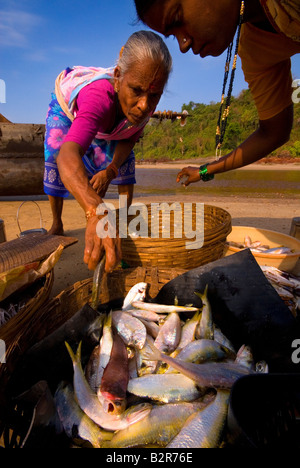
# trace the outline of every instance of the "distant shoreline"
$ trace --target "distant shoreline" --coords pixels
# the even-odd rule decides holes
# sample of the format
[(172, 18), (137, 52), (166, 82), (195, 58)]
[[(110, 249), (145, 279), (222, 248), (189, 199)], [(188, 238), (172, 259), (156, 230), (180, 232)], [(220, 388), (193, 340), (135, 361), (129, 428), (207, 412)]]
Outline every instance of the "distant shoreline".
[[(158, 161), (140, 161), (136, 160), (136, 168), (151, 169), (181, 169), (188, 166), (199, 166), (206, 163), (210, 162), (213, 160), (201, 159), (191, 160)], [(273, 159), (269, 163), (267, 160), (258, 163), (254, 163), (237, 170), (300, 170), (300, 157), (298, 161), (293, 160), (285, 161), (280, 160), (276, 163)]]

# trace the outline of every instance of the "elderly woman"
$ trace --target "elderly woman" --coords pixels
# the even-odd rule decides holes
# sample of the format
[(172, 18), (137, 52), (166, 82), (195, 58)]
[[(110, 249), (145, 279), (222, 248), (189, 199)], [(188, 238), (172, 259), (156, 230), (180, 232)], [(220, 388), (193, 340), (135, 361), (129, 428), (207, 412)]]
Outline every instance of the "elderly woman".
[[(252, 93), (257, 109), (260, 123), (258, 129), (235, 150), (204, 166), (183, 168), (177, 178), (178, 183), (183, 177), (187, 177), (184, 185), (201, 180), (206, 181), (212, 179), (217, 174), (251, 164), (267, 155), (288, 141), (293, 123), (293, 114), (291, 64), (291, 57), (300, 52), (300, 0), (225, 0), (214, 2), (206, 0), (135, 0), (137, 12), (141, 20), (150, 27), (167, 36), (174, 35), (178, 41), (181, 52), (185, 53), (191, 49), (195, 55), (205, 57), (209, 55), (218, 56), (226, 50), (232, 48), (236, 31), (238, 30), (236, 50), (241, 58), (243, 71)], [(229, 110), (228, 104), (220, 124), (217, 128), (217, 149), (220, 149), (226, 120)]]
[(149, 119), (155, 110), (166, 85), (172, 66), (172, 58), (163, 40), (155, 33), (148, 31), (140, 31), (133, 34), (121, 50), (117, 66), (109, 68), (76, 67), (64, 70), (56, 80), (55, 93), (52, 97), (46, 121), (44, 191), (48, 195), (53, 216), (53, 222), (49, 234), (63, 234), (62, 216), (63, 200), (69, 193), (73, 195), (85, 212), (87, 223), (85, 241), (84, 261), (92, 271), (106, 250), (106, 271), (110, 271), (120, 260), (120, 240), (107, 237), (102, 239), (95, 233), (99, 217), (95, 211), (101, 202), (110, 183), (118, 186), (119, 194), (127, 194), (128, 204), (132, 202), (133, 188), (135, 181), (135, 161), (133, 149)]

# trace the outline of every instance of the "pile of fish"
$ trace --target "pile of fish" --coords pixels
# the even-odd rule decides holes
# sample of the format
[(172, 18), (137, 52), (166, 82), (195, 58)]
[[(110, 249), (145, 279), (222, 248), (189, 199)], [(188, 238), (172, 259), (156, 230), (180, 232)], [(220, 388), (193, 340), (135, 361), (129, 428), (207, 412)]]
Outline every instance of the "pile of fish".
[(282, 299), (290, 309), (295, 318), (300, 311), (300, 278), (290, 273), (286, 272), (280, 270), (275, 267), (269, 266), (261, 266), (261, 268), (266, 277), (272, 285)]
[(294, 253), (294, 251), (290, 248), (285, 246), (281, 246), (270, 248), (270, 246), (269, 245), (265, 245), (260, 241), (253, 241), (250, 236), (245, 236), (244, 241), (245, 242), (234, 242), (232, 241), (228, 242), (228, 245), (241, 249), (249, 248), (253, 253), (260, 253), (276, 255), (289, 254)]
[(146, 302), (147, 283), (138, 283), (129, 292), (124, 301), (122, 310), (114, 310), (98, 317), (102, 332), (98, 345), (94, 349), (84, 369), (81, 360), (81, 343), (76, 351), (66, 344), (74, 368), (73, 383), (60, 383), (55, 394), (55, 405), (63, 428), (68, 437), (87, 441), (93, 448), (127, 448), (132, 447), (191, 448), (218, 447), (223, 443), (228, 410), (230, 391), (235, 381), (241, 377), (256, 372), (268, 372), (267, 362), (254, 363), (250, 347), (246, 346), (236, 351), (230, 342), (215, 325), (207, 294), (207, 288), (201, 293), (195, 292), (202, 300), (202, 309), (189, 306), (179, 306), (176, 299), (174, 306)]

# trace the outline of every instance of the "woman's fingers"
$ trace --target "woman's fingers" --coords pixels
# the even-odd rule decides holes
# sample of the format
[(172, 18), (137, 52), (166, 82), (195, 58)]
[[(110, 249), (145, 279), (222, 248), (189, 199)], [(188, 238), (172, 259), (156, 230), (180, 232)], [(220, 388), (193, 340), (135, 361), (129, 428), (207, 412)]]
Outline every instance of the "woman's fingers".
[(108, 272), (112, 271), (121, 261), (121, 241), (118, 235), (114, 238), (106, 237), (101, 239), (97, 234), (96, 229), (98, 221), (99, 221), (97, 217), (90, 219), (87, 226), (85, 238), (84, 263), (86, 263), (90, 270), (95, 270), (105, 251), (106, 255), (106, 262), (105, 271)]
[(121, 259), (121, 241), (118, 235), (117, 238), (113, 239), (111, 238), (107, 238), (103, 239), (103, 245), (105, 250), (106, 256), (105, 272), (110, 272), (120, 263)]
[(177, 178), (177, 183), (180, 182), (183, 177), (186, 176), (186, 170), (188, 169), (184, 168), (178, 173)]

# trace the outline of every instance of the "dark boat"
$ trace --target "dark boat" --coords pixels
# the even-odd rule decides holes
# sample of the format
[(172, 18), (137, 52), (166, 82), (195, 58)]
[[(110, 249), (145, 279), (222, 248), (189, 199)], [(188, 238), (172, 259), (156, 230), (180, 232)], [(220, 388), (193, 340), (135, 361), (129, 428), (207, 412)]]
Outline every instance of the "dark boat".
[(0, 196), (16, 196), (39, 195), (44, 194), (43, 187), (44, 159), (44, 150), (43, 145), (44, 141), (45, 125), (39, 124), (16, 124), (9, 121), (0, 114)]

